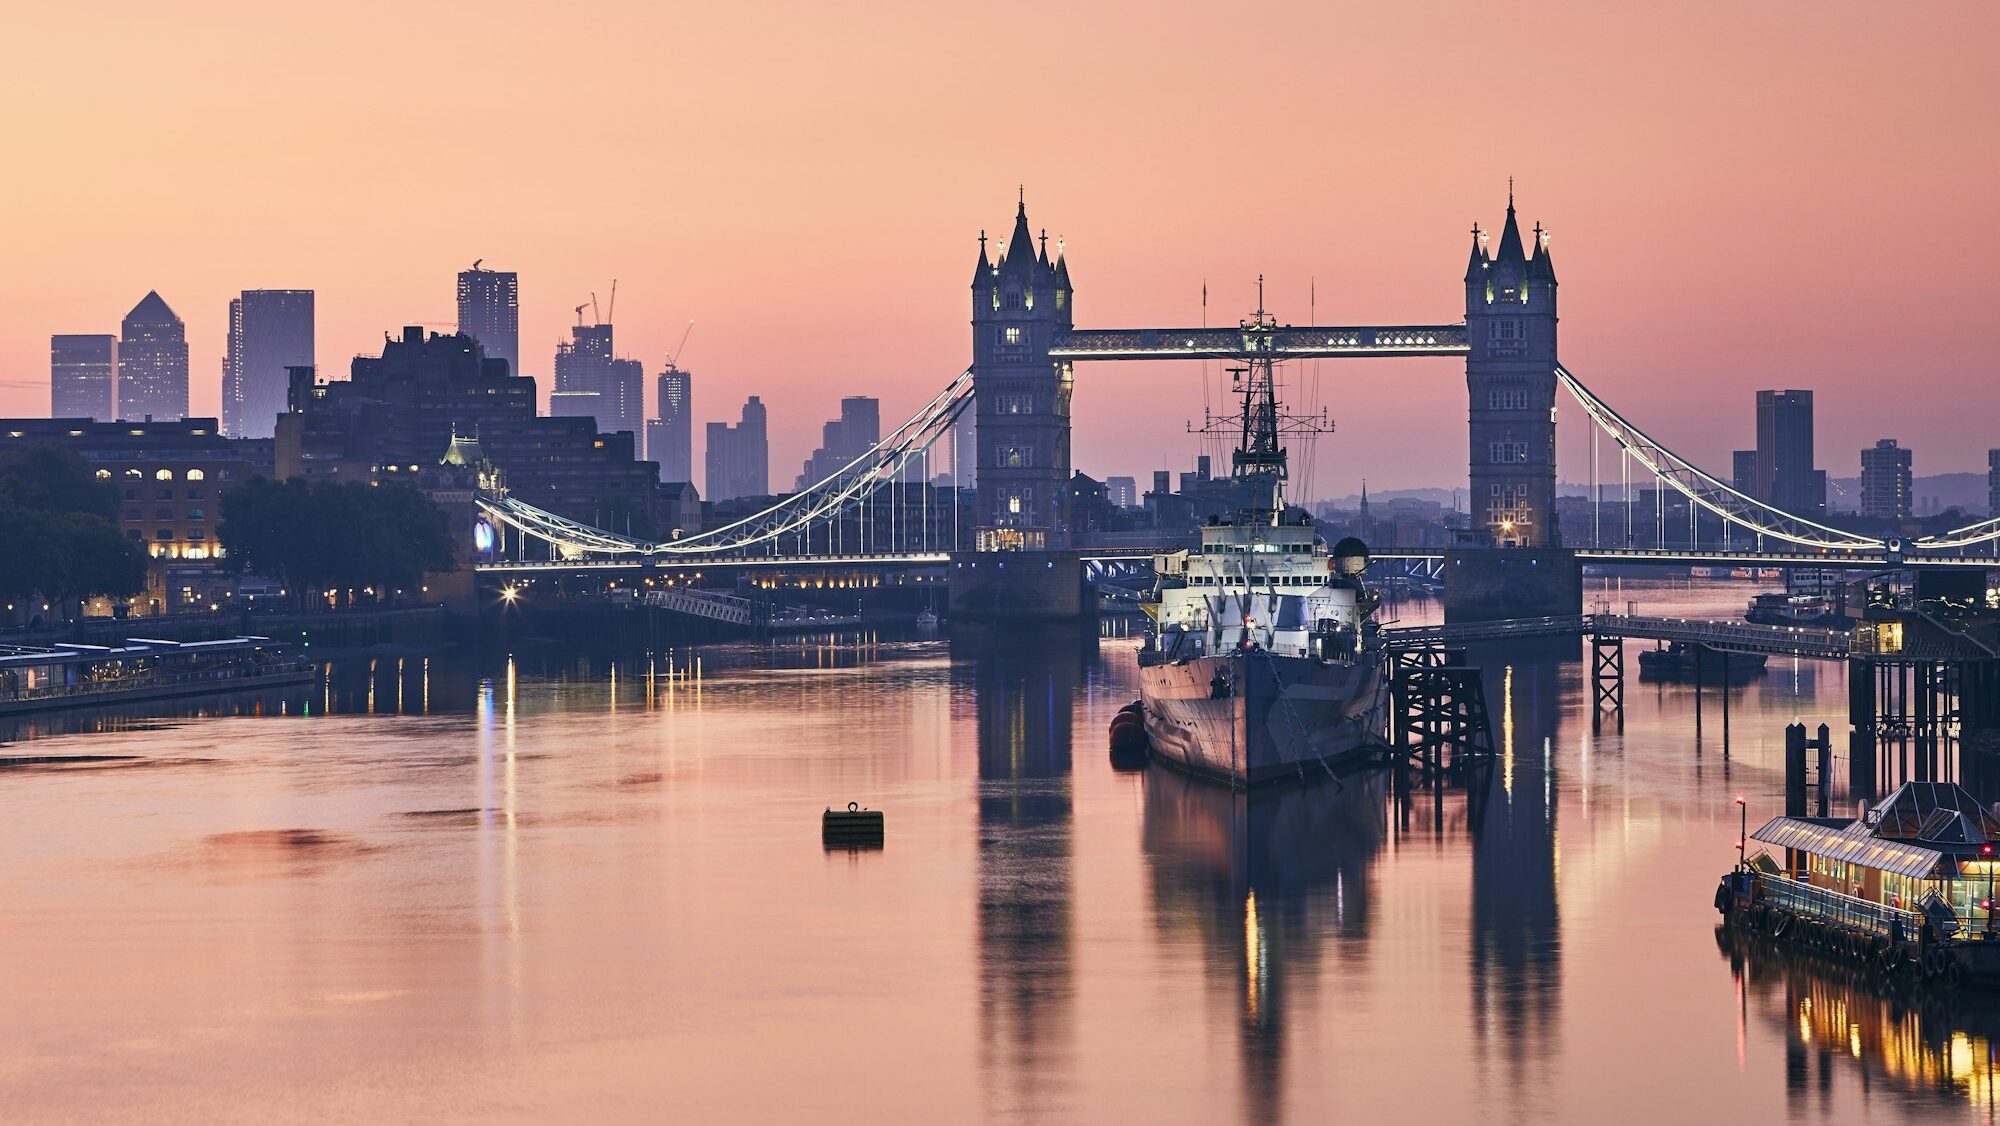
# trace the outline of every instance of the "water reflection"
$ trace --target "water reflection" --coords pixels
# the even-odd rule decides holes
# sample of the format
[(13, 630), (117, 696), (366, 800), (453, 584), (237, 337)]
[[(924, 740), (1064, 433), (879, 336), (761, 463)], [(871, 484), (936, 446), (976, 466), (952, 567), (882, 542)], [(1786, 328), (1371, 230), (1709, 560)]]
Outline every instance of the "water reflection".
[(1761, 936), (1718, 926), (1715, 934), (1738, 990), (1738, 1021), (1756, 1020), (1784, 1040), (1786, 1101), (1798, 1112), (1825, 1113), (1832, 1104), (1855, 1097), (1838, 1080), (1853, 1080), (1864, 1103), (1884, 1091), (1915, 1110), (1970, 1106), (1989, 1122), (1995, 1119), (2000, 1076), (2000, 999), (1989, 995), (1885, 988), (1872, 978), (1779, 945)]
[(1089, 645), (1071, 633), (1033, 640), (1011, 637), (973, 639), (954, 644), (954, 675), (969, 675), (976, 702), (978, 774), (978, 895), (977, 928), (980, 1010), (979, 1047), (992, 1117), (1036, 1117), (1064, 1100), (1073, 1048), (1072, 716)]
[(1490, 708), (1495, 714), (1498, 769), (1483, 781), (1487, 792), (1468, 797), (1479, 816), (1471, 828), (1471, 896), (1470, 973), (1474, 1052), (1486, 1067), (1497, 1069), (1517, 1103), (1541, 1086), (1549, 1061), (1558, 1048), (1557, 1022), (1560, 1011), (1561, 943), (1558, 883), (1560, 862), (1556, 795), (1558, 775), (1554, 750), (1562, 714), (1562, 665), (1553, 659), (1523, 660), (1525, 646), (1474, 652), (1470, 658), (1481, 665)]
[(1309, 1001), (1316, 992), (1323, 945), (1331, 940), (1340, 959), (1364, 962), (1370, 928), (1374, 862), (1386, 830), (1386, 777), (1378, 771), (1322, 783), (1244, 793), (1154, 766), (1146, 773), (1142, 839), (1150, 876), (1156, 924), (1171, 937), (1184, 928), (1198, 938), (1211, 984), (1230, 997), (1237, 1011), (1243, 1104), (1251, 1121), (1277, 1122), (1286, 1085), (1287, 1022), (1293, 996)]

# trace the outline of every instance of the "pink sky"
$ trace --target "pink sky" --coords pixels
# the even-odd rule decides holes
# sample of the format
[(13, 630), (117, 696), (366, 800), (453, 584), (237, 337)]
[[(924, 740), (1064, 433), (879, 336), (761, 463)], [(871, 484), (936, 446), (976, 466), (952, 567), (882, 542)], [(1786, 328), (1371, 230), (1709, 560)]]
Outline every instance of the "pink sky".
[[(697, 419), (730, 418), (752, 392), (772, 405), (774, 482), (787, 483), (843, 394), (879, 394), (885, 421), (907, 415), (969, 358), (968, 284), (979, 229), (1004, 230), (1023, 181), (1033, 223), (1067, 239), (1080, 326), (1193, 322), (1205, 278), (1215, 320), (1249, 311), (1260, 271), (1281, 318), (1303, 322), (1313, 278), (1323, 323), (1457, 321), (1468, 226), (1500, 221), (1507, 176), (1517, 176), (1524, 220), (1548, 223), (1561, 280), (1565, 364), (1654, 436), (1718, 472), (1750, 437), (1755, 388), (1816, 388), (1822, 464), (1837, 476), (1856, 472), (1859, 447), (1890, 435), (1915, 448), (1917, 473), (1981, 469), (2000, 432), (1989, 399), (1994, 184), (2000, 171), (2000, 79), (1988, 56), (2000, 28), (1992, 5), (1692, 4), (1673, 6), (1442, 4), (1261, 6), (602, 3), (559, 9), (542, 4), (34, 5), (9, 14), (11, 55), (0, 75), (0, 225), (0, 411), (45, 414), (48, 334), (115, 330), (123, 313), (153, 287), (188, 321), (196, 411), (216, 412), (228, 297), (247, 287), (316, 289), (320, 365), (335, 375), (399, 324), (453, 322), (452, 275), (474, 259), (522, 274), (524, 370), (544, 379), (574, 306), (619, 277), (619, 345), (654, 372), (691, 318)], [(1433, 360), (1323, 368), (1340, 433), (1318, 452), (1319, 493), (1464, 481), (1462, 364)], [(1184, 422), (1203, 408), (1196, 370), (1104, 364), (1078, 372), (1075, 465), (1099, 477), (1189, 463)], [(1569, 408), (1562, 476), (1583, 478), (1581, 412)]]

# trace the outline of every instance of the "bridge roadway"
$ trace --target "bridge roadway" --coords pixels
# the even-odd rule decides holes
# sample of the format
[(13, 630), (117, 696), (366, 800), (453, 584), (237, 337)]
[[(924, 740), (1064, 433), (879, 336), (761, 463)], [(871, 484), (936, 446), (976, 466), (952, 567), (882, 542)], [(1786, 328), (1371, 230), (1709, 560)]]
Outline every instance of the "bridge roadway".
[(1853, 638), (1848, 631), (1720, 621), (1603, 614), (1580, 615), (1388, 628), (1380, 633), (1390, 648), (1411, 648), (1551, 636), (1593, 635), (1598, 637), (1695, 643), (1715, 650), (1817, 659), (1845, 659), (1853, 653)]

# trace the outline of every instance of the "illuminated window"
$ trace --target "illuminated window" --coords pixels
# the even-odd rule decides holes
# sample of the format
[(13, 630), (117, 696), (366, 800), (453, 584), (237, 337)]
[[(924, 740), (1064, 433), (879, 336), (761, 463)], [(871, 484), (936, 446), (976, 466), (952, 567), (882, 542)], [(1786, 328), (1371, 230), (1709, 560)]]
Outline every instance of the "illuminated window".
[(1067, 293), (1066, 289), (1058, 288), (1056, 291), (1055, 303), (1058, 310), (1066, 308)]
[(130, 468), (125, 471), (124, 476), (128, 479), (140, 479), (144, 477), (142, 471), (136, 468)]
[(1022, 340), (1022, 330), (1017, 326), (1009, 326), (1001, 330), (1001, 342), (1008, 345), (1019, 345)]
[(174, 474), (172, 470), (163, 468), (156, 471), (154, 475), (156, 480), (163, 481), (169, 481), (174, 479)]
[(190, 469), (185, 475), (185, 479), (189, 481), (200, 481), (205, 479), (206, 473), (201, 469)]
[(109, 480), (111, 476), (110, 470), (100, 469), (95, 472), (96, 479), (101, 480)]
[(1008, 499), (1008, 509), (1011, 514), (1018, 514), (1021, 510), (1021, 498), (1017, 495), (1010, 495)]
[(1031, 287), (1024, 293), (1025, 308), (1031, 310), (1034, 308), (1034, 292)]

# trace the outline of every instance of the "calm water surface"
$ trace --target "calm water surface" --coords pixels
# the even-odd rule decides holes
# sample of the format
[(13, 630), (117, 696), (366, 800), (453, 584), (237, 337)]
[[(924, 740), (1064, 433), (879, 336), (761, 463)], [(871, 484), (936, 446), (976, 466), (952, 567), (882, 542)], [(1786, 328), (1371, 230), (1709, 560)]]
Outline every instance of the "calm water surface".
[[(1736, 841), (1735, 794), (1762, 817), (1782, 806), (1782, 726), (1794, 718), (1843, 723), (1844, 669), (1773, 661), (1766, 677), (1730, 692), (1726, 737), (1719, 691), (1705, 692), (1699, 737), (1691, 686), (1631, 684), (1625, 730), (1593, 733), (1579, 645), (1481, 652), (1502, 755), (1484, 786), (1399, 802), (1367, 778), (1249, 800), (1160, 771), (1114, 772), (1104, 753), (1109, 718), (1135, 695), (1133, 642), (1054, 636), (993, 642), (824, 639), (708, 649), (625, 663), (521, 657), (480, 672), (442, 659), (342, 663), (312, 699), (223, 707), (177, 717), (43, 721), (15, 730), (9, 754), (135, 756), (121, 761), (0, 769), (0, 1119), (10, 1122), (1323, 1121), (1364, 1116), (1562, 1123), (1991, 1120), (1988, 1016), (1911, 1008), (1777, 953), (1719, 945), (1710, 897)], [(824, 851), (818, 813), (848, 799), (888, 810), (886, 848)], [(1642, 612), (1739, 611), (1751, 586), (1629, 586)]]

